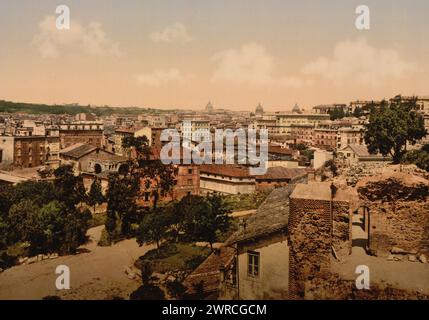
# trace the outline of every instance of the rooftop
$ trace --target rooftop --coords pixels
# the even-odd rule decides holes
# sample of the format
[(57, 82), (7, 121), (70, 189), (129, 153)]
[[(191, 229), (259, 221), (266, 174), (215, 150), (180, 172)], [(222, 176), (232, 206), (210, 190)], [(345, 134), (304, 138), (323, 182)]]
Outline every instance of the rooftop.
[(331, 183), (327, 182), (310, 182), (307, 184), (298, 184), (291, 195), (291, 198), (299, 199), (320, 200), (331, 200)]
[(90, 145), (82, 143), (78, 143), (63, 149), (61, 150), (60, 151), (60, 155), (61, 154), (68, 157), (77, 158), (77, 159), (82, 157), (87, 154), (97, 149), (97, 147)]
[(204, 292), (208, 293), (217, 291), (219, 287), (220, 281), (220, 269), (224, 266), (229, 263), (234, 256), (235, 249), (228, 247), (221, 247), (219, 252), (214, 252), (187, 277), (183, 283), (189, 293), (194, 291), (193, 286), (204, 280)]
[(273, 190), (261, 206), (257, 209), (256, 213), (248, 218), (245, 223), (245, 227), (236, 232), (226, 241), (226, 245), (230, 245), (236, 243), (252, 239), (256, 237), (275, 232), (282, 229), (287, 228), (289, 216), (289, 197), (295, 187), (294, 183), (290, 185)]
[(366, 145), (351, 144), (346, 147), (346, 148), (348, 147), (353, 150), (358, 157), (365, 158), (370, 158), (368, 157), (377, 158), (385, 158), (382, 154), (378, 153), (379, 154), (370, 154)]
[(252, 176), (249, 173), (249, 168), (243, 166), (235, 165), (222, 164), (220, 165), (213, 164), (211, 165), (201, 165), (200, 168), (200, 173), (204, 173), (217, 175), (224, 176), (240, 178), (248, 178)]

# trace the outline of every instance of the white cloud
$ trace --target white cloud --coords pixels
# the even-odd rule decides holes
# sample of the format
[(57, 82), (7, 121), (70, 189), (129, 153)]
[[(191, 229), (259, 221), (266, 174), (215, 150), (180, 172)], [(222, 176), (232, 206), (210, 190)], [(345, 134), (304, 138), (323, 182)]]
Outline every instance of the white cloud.
[(139, 74), (135, 76), (138, 85), (155, 86), (159, 86), (164, 85), (170, 83), (182, 84), (191, 79), (193, 75), (185, 75), (181, 73), (177, 68), (171, 68), (167, 70), (157, 70), (150, 73), (145, 73)]
[(348, 82), (354, 82), (362, 85), (377, 86), (390, 79), (398, 79), (410, 72), (417, 71), (414, 64), (403, 60), (400, 56), (399, 53), (392, 49), (378, 49), (368, 44), (365, 38), (360, 38), (353, 41), (348, 40), (339, 43), (335, 46), (332, 58), (320, 57), (314, 61), (304, 66), (303, 73), (307, 75), (314, 75), (319, 76), (335, 84), (342, 84)]
[(189, 42), (193, 39), (192, 38), (188, 32), (186, 27), (182, 24), (180, 23), (176, 23), (176, 24), (169, 26), (167, 26), (164, 30), (156, 32), (150, 34), (150, 39), (155, 42), (168, 43), (177, 42), (184, 43)]
[(32, 44), (36, 46), (43, 57), (48, 58), (54, 58), (59, 56), (62, 51), (72, 48), (77, 48), (93, 56), (120, 56), (124, 54), (119, 48), (118, 44), (111, 41), (107, 36), (101, 24), (97, 22), (90, 22), (88, 26), (84, 26), (77, 21), (72, 21), (69, 30), (58, 30), (56, 27), (56, 18), (53, 16), (46, 16), (39, 24), (38, 32), (33, 38)]
[(220, 52), (214, 55), (211, 60), (217, 63), (217, 68), (212, 77), (212, 81), (218, 83), (227, 83), (241, 85), (247, 84), (250, 85), (275, 85), (299, 88), (309, 84), (309, 82), (298, 78), (289, 76), (277, 77), (274, 74), (275, 66), (274, 59), (269, 53), (264, 46), (256, 43), (250, 43), (242, 46), (238, 49), (231, 49)]

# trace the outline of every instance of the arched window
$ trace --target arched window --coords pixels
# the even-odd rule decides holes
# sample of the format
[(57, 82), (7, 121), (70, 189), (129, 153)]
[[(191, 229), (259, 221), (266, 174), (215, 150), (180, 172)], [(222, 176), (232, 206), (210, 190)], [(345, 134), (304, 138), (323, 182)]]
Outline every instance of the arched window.
[(102, 166), (101, 168), (100, 163), (99, 165), (98, 163), (94, 165), (94, 171), (96, 174), (100, 174), (102, 171)]

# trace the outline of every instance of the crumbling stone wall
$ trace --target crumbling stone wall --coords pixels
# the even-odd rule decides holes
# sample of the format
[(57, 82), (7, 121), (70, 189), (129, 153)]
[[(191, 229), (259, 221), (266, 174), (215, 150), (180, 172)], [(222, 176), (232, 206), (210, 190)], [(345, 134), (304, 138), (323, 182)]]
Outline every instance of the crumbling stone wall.
[(337, 254), (341, 256), (350, 254), (352, 247), (352, 222), (349, 202), (345, 201), (333, 201), (332, 205), (333, 227), (332, 238), (333, 236), (333, 246), (335, 249)]
[(305, 292), (305, 284), (309, 279), (313, 279), (327, 272), (330, 268), (333, 246), (337, 253), (342, 252), (349, 254), (351, 247), (351, 224), (349, 203), (345, 201), (315, 200), (290, 198), (290, 206), (289, 223), (288, 227), (290, 242), (290, 254), (289, 263), (290, 267), (289, 278), (289, 286), (290, 298), (295, 299), (299, 299), (304, 298)]
[(387, 256), (393, 247), (398, 247), (412, 254), (424, 254), (429, 255), (429, 202), (415, 201), (402, 201), (395, 203), (379, 203), (375, 202), (370, 204), (371, 224), (371, 240), (370, 247), (380, 256)]
[(398, 247), (412, 254), (429, 254), (429, 181), (421, 177), (403, 173), (396, 173), (388, 175), (383, 175), (371, 178), (364, 179), (358, 183), (357, 188), (360, 197), (365, 203), (370, 210), (371, 223), (370, 230), (370, 248), (378, 255), (383, 256), (387, 256), (393, 247)]

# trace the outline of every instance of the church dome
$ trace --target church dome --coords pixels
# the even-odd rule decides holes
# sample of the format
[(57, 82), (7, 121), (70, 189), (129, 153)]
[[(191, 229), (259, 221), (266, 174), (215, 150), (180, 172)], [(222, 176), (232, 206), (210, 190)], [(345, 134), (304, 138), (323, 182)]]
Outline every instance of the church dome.
[(298, 105), (296, 103), (292, 110), (293, 113), (296, 113), (301, 114), (302, 112)]
[(211, 102), (209, 101), (206, 107), (206, 111), (211, 112), (212, 112), (214, 108)]
[(254, 113), (259, 114), (263, 114), (264, 112), (263, 108), (261, 104), (259, 104), (256, 108), (256, 112)]

